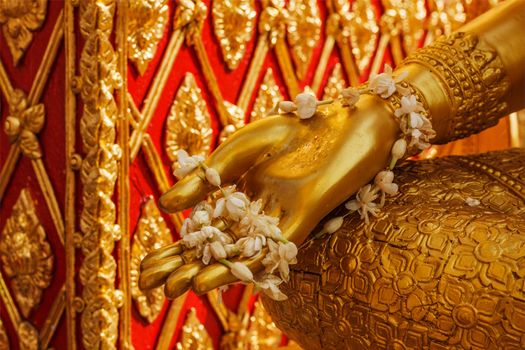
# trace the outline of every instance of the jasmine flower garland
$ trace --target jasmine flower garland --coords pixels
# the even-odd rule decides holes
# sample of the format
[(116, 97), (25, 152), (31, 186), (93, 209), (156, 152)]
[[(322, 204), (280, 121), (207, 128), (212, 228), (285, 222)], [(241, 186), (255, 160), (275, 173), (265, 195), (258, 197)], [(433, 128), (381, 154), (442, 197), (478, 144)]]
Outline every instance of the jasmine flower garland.
[[(280, 291), (279, 286), (282, 282), (289, 280), (289, 265), (296, 264), (297, 246), (284, 238), (279, 227), (279, 218), (265, 215), (262, 209), (262, 200), (252, 201), (243, 193), (237, 191), (234, 185), (222, 189), (220, 175), (216, 170), (207, 166), (203, 163), (204, 159), (199, 156), (189, 156), (187, 152), (180, 150), (177, 155), (179, 161), (174, 172), (178, 179), (201, 167), (205, 175), (203, 179), (212, 185), (217, 187), (217, 196), (212, 200), (204, 201), (196, 205), (188, 218), (184, 220), (180, 233), (183, 245), (186, 250), (193, 250), (197, 258), (207, 265), (213, 262), (218, 262), (228, 267), (233, 275), (243, 282), (255, 284), (256, 288), (275, 300), (284, 300), (288, 297)], [(250, 258), (262, 253), (264, 247), (269, 250), (262, 262), (265, 267), (265, 271), (255, 276), (247, 266), (240, 262), (233, 262), (228, 259), (235, 257)], [(219, 288), (220, 295), (225, 288)]]

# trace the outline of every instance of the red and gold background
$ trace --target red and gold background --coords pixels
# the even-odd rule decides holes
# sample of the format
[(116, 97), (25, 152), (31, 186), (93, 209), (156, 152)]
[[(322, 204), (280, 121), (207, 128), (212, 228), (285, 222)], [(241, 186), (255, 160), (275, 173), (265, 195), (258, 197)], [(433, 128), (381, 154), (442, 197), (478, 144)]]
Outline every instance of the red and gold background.
[[(263, 117), (279, 99), (288, 99), (307, 88), (321, 96), (334, 97), (342, 86), (357, 85), (388, 62), (394, 66), (414, 49), (428, 43), (495, 5), (495, 1), (425, 0), (205, 0), (0, 0), (0, 111), (2, 127), (0, 139), (0, 349), (113, 349), (204, 349), (215, 348), (238, 349), (293, 348), (276, 329), (248, 287), (236, 286), (225, 293), (222, 305), (214, 292), (201, 297), (190, 292), (175, 301), (165, 300), (161, 289), (143, 294), (136, 286), (139, 260), (151, 250), (177, 239), (183, 213), (170, 216), (160, 212), (156, 204), (157, 197), (175, 182), (170, 170), (178, 147), (206, 155), (229, 134), (246, 123)], [(523, 117), (518, 113), (479, 135), (427, 151), (421, 157), (474, 153), (517, 146), (523, 141)]]

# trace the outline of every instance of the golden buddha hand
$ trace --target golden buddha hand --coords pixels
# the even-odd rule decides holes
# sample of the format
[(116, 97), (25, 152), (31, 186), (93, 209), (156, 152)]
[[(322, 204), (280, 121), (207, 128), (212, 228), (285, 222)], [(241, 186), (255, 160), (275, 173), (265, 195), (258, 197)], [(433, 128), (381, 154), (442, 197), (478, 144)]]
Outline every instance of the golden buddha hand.
[[(323, 217), (352, 195), (387, 165), (391, 147), (400, 134), (399, 126), (393, 117), (394, 111), (391, 101), (367, 94), (362, 96), (354, 110), (337, 103), (320, 107), (312, 119), (300, 120), (293, 115), (274, 116), (249, 125), (234, 134), (211, 155), (206, 164), (219, 172), (224, 184), (235, 184), (253, 200), (262, 199), (266, 214), (280, 217), (280, 228), (287, 239), (300, 244)], [(524, 107), (525, 73), (525, 0), (507, 1), (489, 14), (473, 21), (457, 33), (409, 56), (396, 73), (406, 72), (406, 80), (419, 96), (430, 114), (436, 134), (435, 143), (443, 143), (478, 132), (496, 123), (498, 118)], [(150, 254), (143, 260), (140, 285), (144, 290), (165, 284), (165, 294), (173, 299), (192, 287), (198, 294), (237, 281), (226, 266), (216, 264), (206, 266), (183, 253), (180, 245), (176, 243)], [(163, 210), (174, 212), (193, 206), (215, 189), (202, 180), (202, 174), (194, 173), (179, 182), (160, 199)], [(243, 260), (254, 273), (262, 269), (263, 252), (259, 257)]]
[[(387, 164), (391, 148), (399, 133), (399, 127), (392, 116), (393, 110), (385, 101), (376, 96), (365, 94), (361, 98), (355, 108), (344, 107), (338, 102), (319, 107), (315, 116), (307, 120), (301, 120), (293, 114), (273, 116), (248, 125), (234, 134), (211, 155), (206, 164), (219, 172), (224, 184), (237, 184), (239, 190), (247, 194), (251, 200), (262, 199), (265, 213), (280, 218), (280, 228), (285, 238), (297, 244), (301, 243), (324, 216), (353, 194)], [(181, 294), (191, 287), (199, 294), (237, 280), (226, 267), (220, 264), (205, 266), (199, 261), (182, 255), (182, 247), (176, 243), (148, 255), (143, 261), (140, 282), (141, 288), (148, 289), (165, 284), (166, 295), (173, 298)], [(169, 191), (160, 198), (160, 205), (165, 211), (174, 212), (192, 207), (216, 189), (203, 180), (199, 170), (181, 180)], [(243, 260), (253, 272), (261, 271), (264, 252), (255, 258)]]

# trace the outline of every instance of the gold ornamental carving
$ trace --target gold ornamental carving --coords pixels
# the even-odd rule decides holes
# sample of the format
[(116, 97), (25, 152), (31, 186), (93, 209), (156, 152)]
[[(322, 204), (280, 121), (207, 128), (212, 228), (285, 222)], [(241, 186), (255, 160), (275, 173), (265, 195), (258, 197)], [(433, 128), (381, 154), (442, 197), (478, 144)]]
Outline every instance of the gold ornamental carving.
[[(504, 114), (508, 108), (507, 103), (502, 100), (510, 86), (510, 81), (503, 67), (502, 61), (495, 50), (475, 35), (461, 32), (457, 32), (448, 37), (442, 37), (435, 41), (433, 45), (420, 50), (405, 60), (403, 64), (416, 63), (429, 67), (442, 82), (452, 108), (453, 114), (450, 119), (449, 126), (450, 135), (445, 135), (447, 141), (458, 139), (483, 130), (497, 123), (500, 116)], [(439, 139), (433, 142), (438, 143)]]
[(215, 34), (219, 40), (221, 48), (222, 55), (229, 69), (232, 70), (236, 68), (244, 56), (246, 48), (246, 43), (251, 39), (254, 32), (256, 13), (253, 0), (215, 0), (212, 4), (213, 22)]
[(0, 23), (4, 37), (11, 53), (15, 65), (17, 65), (32, 41), (33, 37), (33, 33), (41, 27), (45, 19), (47, 12), (47, 4), (48, 0), (0, 0)]
[(9, 98), (9, 114), (4, 123), (4, 130), (8, 137), (9, 144), (18, 144), (24, 155), (31, 159), (37, 159), (42, 157), (40, 146), (36, 135), (40, 132), (43, 127), (45, 120), (45, 108), (43, 104), (38, 104), (30, 107), (27, 97), (23, 91), (15, 89)]
[(362, 72), (369, 66), (375, 51), (378, 39), (379, 28), (377, 23), (376, 14), (374, 8), (369, 0), (357, 0), (352, 3), (351, 19), (347, 23), (349, 27), (348, 28), (350, 43), (354, 57), (360, 72)]
[(145, 72), (150, 61), (154, 58), (158, 44), (163, 35), (168, 19), (168, 15), (169, 9), (167, 4), (168, 0), (130, 0), (129, 4), (128, 33), (128, 54), (129, 58), (134, 64), (141, 75)]
[(326, 85), (324, 89), (323, 99), (336, 99), (339, 97), (339, 93), (345, 88), (346, 84), (343, 76), (341, 64), (337, 63), (334, 67), (329, 77)]
[(96, 348), (115, 349), (118, 335), (119, 314), (117, 308), (121, 305), (122, 297), (115, 287), (117, 267), (113, 252), (115, 241), (120, 238), (120, 229), (116, 222), (116, 209), (113, 197), (117, 176), (117, 164), (122, 152), (116, 143), (117, 107), (113, 92), (123, 82), (115, 64), (117, 57), (113, 47), (111, 35), (116, 5), (115, 0), (87, 0), (80, 2), (80, 31), (85, 41), (81, 54), (79, 66), (80, 77), (79, 84), (83, 107), (80, 123), (80, 133), (84, 154), (80, 174), (82, 185), (82, 210), (80, 216), (80, 228), (82, 237), (80, 247), (83, 257), (79, 273), (79, 279), (82, 285), (82, 298), (84, 305), (81, 318), (82, 341), (85, 348), (91, 349)]
[(289, 43), (292, 48), (292, 57), (295, 63), (297, 76), (300, 80), (304, 79), (314, 50), (320, 39), (322, 21), (321, 20), (317, 0), (290, 0), (288, 4), (288, 13), (289, 17), (287, 23), (287, 34)]
[(3, 268), (11, 283), (11, 287), (16, 301), (23, 316), (27, 318), (32, 310), (40, 303), (43, 290), (48, 287), (52, 279), (54, 258), (45, 231), (38, 218), (33, 200), (28, 189), (23, 189), (14, 205), (12, 213), (2, 231), (0, 238), (0, 256)]
[(267, 116), (268, 114), (274, 107), (282, 98), (279, 87), (276, 83), (274, 77), (272, 69), (268, 68), (264, 76), (261, 84), (256, 98), (254, 104), (251, 114), (251, 121), (259, 120)]
[(7, 333), (3, 324), (2, 320), (0, 318), (0, 350), (9, 350), (10, 348), (9, 343), (9, 339)]
[(195, 309), (191, 308), (188, 313), (184, 324), (182, 328), (182, 336), (180, 341), (176, 345), (176, 350), (213, 350), (213, 346), (211, 338), (206, 330), (204, 326), (197, 317)]
[(159, 287), (155, 289), (145, 291), (141, 291), (138, 286), (138, 280), (140, 269), (140, 264), (143, 258), (150, 252), (172, 242), (171, 233), (160, 213), (155, 203), (155, 200), (151, 198), (147, 201), (142, 210), (142, 214), (137, 227), (131, 249), (131, 289), (132, 295), (141, 316), (148, 320), (151, 323), (156, 319), (163, 307), (165, 300), (165, 295), (163, 289)]
[(25, 321), (19, 324), (18, 327), (17, 332), (19, 340), (19, 350), (39, 350), (39, 335), (37, 330), (29, 322)]
[(207, 155), (210, 151), (212, 139), (213, 130), (211, 126), (211, 119), (207, 107), (206, 102), (202, 96), (200, 88), (197, 85), (194, 76), (190, 73), (186, 73), (184, 80), (177, 92), (167, 119), (165, 148), (168, 156), (173, 163), (177, 160), (177, 151), (180, 149), (187, 150), (189, 154)]
[(255, 302), (252, 316), (250, 316), (250, 323), (247, 334), (249, 349), (252, 350), (269, 350), (278, 348), (281, 343), (283, 335), (282, 331), (278, 329), (274, 322), (264, 308), (263, 303), (259, 300)]

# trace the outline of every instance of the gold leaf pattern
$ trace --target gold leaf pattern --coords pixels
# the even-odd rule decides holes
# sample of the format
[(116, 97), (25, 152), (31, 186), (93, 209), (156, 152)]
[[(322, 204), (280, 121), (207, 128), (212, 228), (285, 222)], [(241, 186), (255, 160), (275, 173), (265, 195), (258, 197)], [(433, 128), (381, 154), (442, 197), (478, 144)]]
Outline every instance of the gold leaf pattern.
[(342, 91), (345, 87), (346, 83), (343, 77), (341, 64), (337, 63), (334, 67), (326, 85), (324, 89), (323, 99), (337, 99)]
[(82, 300), (85, 306), (82, 311), (81, 320), (82, 342), (85, 349), (115, 349), (118, 335), (119, 316), (118, 309), (122, 300), (122, 295), (115, 287), (117, 268), (113, 252), (115, 242), (121, 234), (120, 228), (116, 223), (116, 207), (112, 199), (118, 174), (117, 169), (121, 151), (116, 141), (116, 126), (118, 111), (113, 91), (123, 83), (116, 64), (117, 56), (113, 47), (111, 35), (114, 22), (116, 0), (81, 0), (80, 5), (80, 31), (84, 40), (79, 64), (80, 94), (83, 104), (82, 116), (80, 120), (80, 133), (84, 154), (80, 176), (82, 184), (82, 210), (80, 216), (80, 228), (82, 237), (80, 249), (84, 255), (78, 276), (82, 286)]
[(235, 69), (245, 54), (246, 44), (251, 38), (254, 32), (256, 12), (254, 8), (253, 0), (215, 0), (212, 5), (214, 30), (216, 35), (219, 40), (223, 57), (229, 69)]
[(168, 10), (167, 0), (130, 0), (129, 4), (128, 37), (128, 56), (134, 63), (140, 74), (144, 74), (149, 62), (154, 58), (158, 44), (163, 35), (166, 24), (168, 20)]
[(142, 212), (134, 237), (133, 244), (131, 250), (131, 292), (140, 314), (151, 323), (156, 319), (164, 304), (165, 298), (164, 292), (162, 288), (158, 288), (146, 291), (141, 291), (138, 286), (138, 281), (141, 261), (148, 253), (172, 242), (170, 231), (161, 215), (155, 203), (154, 199), (150, 198), (143, 207)]
[(0, 350), (9, 350), (10, 348), (9, 343), (9, 339), (6, 331), (3, 324), (2, 320), (0, 318)]
[(278, 348), (281, 342), (283, 334), (273, 322), (270, 316), (266, 311), (261, 301), (256, 301), (254, 305), (254, 310), (252, 315), (250, 318), (250, 324), (247, 335), (249, 344), (249, 349), (256, 350), (268, 350)]
[(4, 0), (0, 2), (0, 24), (2, 27), (3, 34), (13, 58), (14, 64), (17, 65), (32, 41), (33, 37), (33, 32), (40, 29), (45, 19), (47, 11), (47, 4), (48, 0), (27, 0), (23, 1), (17, 0)]
[(4, 123), (4, 131), (6, 132), (10, 144), (18, 144), (24, 155), (32, 159), (37, 159), (42, 157), (41, 149), (36, 136), (43, 127), (45, 119), (45, 108), (43, 104), (38, 104), (30, 107), (25, 93), (21, 90), (17, 89), (13, 91), (10, 97), (9, 110), (9, 114)]
[(276, 83), (274, 78), (272, 69), (268, 68), (265, 74), (253, 107), (251, 114), (251, 121), (259, 120), (266, 117), (269, 112), (282, 98), (279, 87)]
[(366, 69), (369, 65), (373, 56), (377, 44), (379, 28), (376, 19), (376, 14), (370, 0), (355, 0), (352, 5), (352, 9), (353, 19), (350, 23), (349, 31), (350, 41), (352, 48), (352, 52), (354, 56), (358, 67), (361, 72)]
[(177, 151), (180, 149), (186, 150), (190, 155), (207, 155), (210, 150), (213, 131), (211, 127), (211, 120), (207, 108), (206, 103), (201, 94), (201, 90), (196, 83), (194, 77), (191, 73), (187, 73), (181, 86), (178, 90), (167, 120), (165, 149), (171, 161), (174, 162), (177, 160)]
[(191, 308), (187, 315), (185, 323), (182, 329), (182, 336), (181, 341), (176, 344), (177, 350), (213, 350), (213, 346), (212, 341), (204, 326), (197, 317), (195, 309)]
[(51, 282), (54, 258), (44, 230), (38, 218), (32, 198), (28, 189), (23, 188), (13, 208), (13, 212), (7, 221), (0, 237), (0, 256), (4, 270), (11, 281), (11, 286), (15, 298), (23, 316), (28, 317), (32, 309), (40, 303), (43, 290), (48, 287)]
[(292, 55), (296, 68), (297, 77), (301, 80), (305, 77), (314, 49), (319, 42), (321, 31), (321, 20), (319, 12), (318, 5), (316, 0), (290, 0), (288, 6), (289, 19), (287, 28), (288, 40), (292, 48)]

